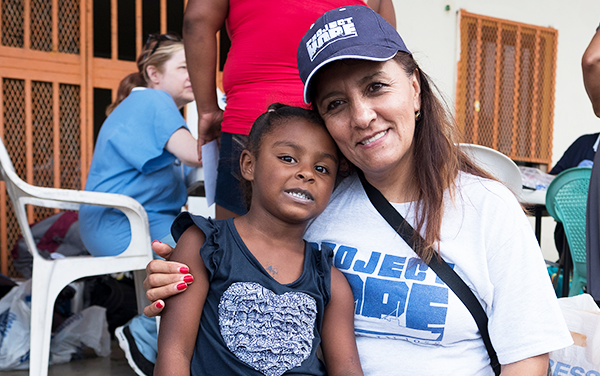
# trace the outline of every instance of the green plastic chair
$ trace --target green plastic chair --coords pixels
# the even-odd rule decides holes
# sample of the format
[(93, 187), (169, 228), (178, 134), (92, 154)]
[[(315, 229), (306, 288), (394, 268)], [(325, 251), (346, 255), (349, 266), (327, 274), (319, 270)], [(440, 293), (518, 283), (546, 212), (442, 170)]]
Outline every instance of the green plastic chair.
[(586, 222), (586, 209), (591, 167), (576, 167), (561, 172), (549, 185), (546, 196), (546, 207), (549, 214), (557, 221), (563, 223), (568, 245), (573, 263), (573, 276), (568, 296), (578, 295), (586, 284), (586, 236), (585, 232)]

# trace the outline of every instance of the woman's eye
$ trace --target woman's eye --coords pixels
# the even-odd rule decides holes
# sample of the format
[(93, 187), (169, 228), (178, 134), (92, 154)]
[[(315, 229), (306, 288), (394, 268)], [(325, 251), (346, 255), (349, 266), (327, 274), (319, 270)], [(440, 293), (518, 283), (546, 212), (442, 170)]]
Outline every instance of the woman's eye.
[(335, 100), (331, 102), (327, 105), (327, 111), (331, 111), (334, 110), (342, 104), (342, 101), (340, 100)]
[(320, 173), (327, 174), (329, 171), (326, 167), (322, 166), (317, 166), (316, 165), (315, 170)]
[(293, 157), (289, 156), (282, 156), (278, 158), (282, 160), (282, 161), (290, 163), (294, 163), (295, 161), (295, 159)]
[(375, 92), (383, 88), (384, 86), (384, 84), (377, 82), (370, 84), (367, 91), (374, 92)]

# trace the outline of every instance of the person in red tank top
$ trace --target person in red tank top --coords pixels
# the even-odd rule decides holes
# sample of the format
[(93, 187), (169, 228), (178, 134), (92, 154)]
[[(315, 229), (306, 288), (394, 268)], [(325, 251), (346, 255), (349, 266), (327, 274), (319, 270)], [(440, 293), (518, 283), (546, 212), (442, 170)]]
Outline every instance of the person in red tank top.
[[(199, 156), (201, 146), (221, 136), (221, 145), (216, 198), (216, 218), (221, 219), (244, 214), (246, 210), (239, 181), (239, 157), (253, 122), (271, 103), (280, 102), (295, 106), (306, 106), (302, 100), (303, 85), (298, 75), (296, 56), (298, 43), (314, 21), (324, 12), (341, 6), (360, 4), (370, 6), (395, 27), (395, 15), (392, 0), (263, 0), (259, 2), (244, 0), (189, 0), (185, 11), (183, 33), (189, 72), (196, 100), (199, 122), (198, 140)], [(227, 28), (231, 44), (223, 74), (223, 82), (227, 103), (224, 113), (218, 106), (215, 89), (217, 50), (216, 34), (224, 24)]]

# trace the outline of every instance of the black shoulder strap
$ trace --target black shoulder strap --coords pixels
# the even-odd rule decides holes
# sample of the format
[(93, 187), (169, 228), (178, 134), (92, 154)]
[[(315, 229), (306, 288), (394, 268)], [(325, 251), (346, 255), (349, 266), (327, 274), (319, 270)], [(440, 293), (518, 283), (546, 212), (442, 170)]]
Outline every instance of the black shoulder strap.
[[(459, 298), (468, 309), (475, 320), (490, 358), (492, 367), (496, 376), (500, 375), (501, 368), (495, 351), (490, 340), (488, 328), (488, 318), (483, 308), (471, 290), (452, 268), (440, 257), (433, 256), (428, 265), (434, 271)], [(380, 214), (397, 232), (416, 253), (418, 245), (415, 241), (415, 237), (413, 236), (416, 232), (412, 227), (378, 190), (365, 179), (363, 174), (359, 171), (359, 176), (364, 189), (371, 202)]]

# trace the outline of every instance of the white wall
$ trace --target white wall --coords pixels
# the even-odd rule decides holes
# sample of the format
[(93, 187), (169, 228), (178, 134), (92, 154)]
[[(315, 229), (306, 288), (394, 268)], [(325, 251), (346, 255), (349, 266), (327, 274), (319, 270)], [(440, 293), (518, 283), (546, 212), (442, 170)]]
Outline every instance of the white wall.
[[(554, 0), (421, 0), (417, 1), (393, 0), (396, 13), (397, 29), (423, 70), (432, 77), (447, 100), (449, 105), (454, 109), (456, 85), (456, 65), (459, 59), (459, 21), (457, 13), (461, 8), (469, 12), (514, 21), (558, 29), (557, 63), (555, 95), (553, 151), (552, 159), (555, 164), (568, 146), (580, 135), (600, 131), (600, 119), (595, 117), (583, 85), (581, 69), (581, 57), (600, 22), (600, 0), (578, 0), (574, 1)], [(553, 242), (554, 221), (550, 218), (544, 218), (542, 233), (542, 248), (547, 259), (553, 260), (555, 250)], [(450, 7), (449, 11), (445, 10), (446, 6)]]
[[(556, 81), (553, 162), (557, 161), (568, 146), (581, 134), (600, 132), (600, 120), (594, 116), (583, 86), (581, 71), (581, 57), (600, 21), (600, 0), (579, 0), (571, 2), (562, 0), (451, 0), (444, 1), (432, 0), (409, 1), (405, 0), (393, 0), (397, 18), (397, 29), (407, 45), (425, 72), (432, 76), (440, 89), (449, 99), (449, 104), (453, 107), (456, 88), (456, 64), (459, 58), (458, 43), (458, 20), (457, 11), (461, 8), (469, 12), (504, 19), (558, 29), (558, 45)], [(450, 5), (450, 11), (445, 10), (446, 5)]]

